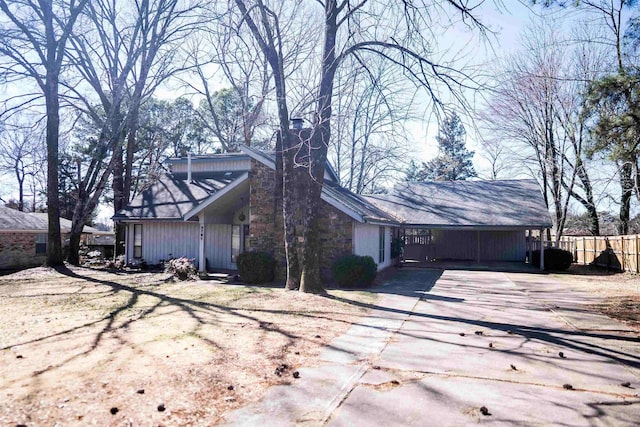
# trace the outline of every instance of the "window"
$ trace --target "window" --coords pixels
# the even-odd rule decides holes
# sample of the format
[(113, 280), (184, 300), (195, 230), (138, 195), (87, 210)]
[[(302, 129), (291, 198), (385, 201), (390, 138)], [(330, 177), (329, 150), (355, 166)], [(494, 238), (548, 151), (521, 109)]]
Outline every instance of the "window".
[(380, 227), (379, 230), (379, 259), (378, 263), (383, 263), (385, 260), (385, 227)]
[(134, 224), (133, 252), (133, 256), (136, 260), (142, 258), (142, 224)]
[(36, 239), (35, 250), (36, 254), (45, 254), (47, 250), (47, 246), (48, 236), (47, 234), (38, 234), (36, 235)]
[(241, 252), (241, 242), (240, 225), (232, 225), (232, 231), (231, 254), (232, 262), (235, 263), (237, 257)]

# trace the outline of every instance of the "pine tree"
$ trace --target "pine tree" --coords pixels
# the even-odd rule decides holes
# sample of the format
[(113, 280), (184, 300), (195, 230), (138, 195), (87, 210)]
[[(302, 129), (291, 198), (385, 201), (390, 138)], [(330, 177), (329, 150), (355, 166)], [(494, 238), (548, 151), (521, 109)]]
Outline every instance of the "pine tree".
[(446, 117), (440, 126), (438, 135), (436, 138), (439, 152), (436, 158), (426, 163), (422, 161), (422, 167), (417, 171), (413, 163), (414, 169), (407, 171), (407, 176), (409, 180), (417, 180), (422, 181), (426, 180), (443, 181), (465, 180), (477, 176), (477, 174), (472, 163), (474, 152), (467, 150), (465, 140), (466, 132), (462, 123), (458, 115), (454, 112)]

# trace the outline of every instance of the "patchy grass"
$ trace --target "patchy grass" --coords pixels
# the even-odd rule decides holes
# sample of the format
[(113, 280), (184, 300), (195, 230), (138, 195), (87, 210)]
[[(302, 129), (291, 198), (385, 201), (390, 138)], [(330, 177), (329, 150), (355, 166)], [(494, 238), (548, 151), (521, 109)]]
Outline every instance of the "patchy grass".
[(567, 272), (552, 274), (556, 278), (570, 283), (578, 289), (588, 291), (601, 297), (601, 302), (589, 306), (593, 309), (608, 316), (621, 321), (636, 330), (640, 331), (640, 275), (628, 273), (608, 271), (597, 267), (573, 264)]
[[(79, 268), (57, 271), (43, 267), (0, 277), (0, 425), (125, 425), (212, 425), (226, 411), (260, 398), (268, 386), (296, 381), (291, 375), (296, 367), (314, 365), (323, 345), (347, 330), (365, 312), (360, 306), (325, 297), (286, 291), (280, 288), (221, 284), (211, 281), (174, 282), (167, 274), (139, 273), (115, 273)], [(367, 304), (375, 303), (376, 296), (367, 292), (330, 291), (330, 295)], [(274, 370), (283, 363), (290, 367), (278, 376)], [(161, 403), (166, 409), (159, 412)]]

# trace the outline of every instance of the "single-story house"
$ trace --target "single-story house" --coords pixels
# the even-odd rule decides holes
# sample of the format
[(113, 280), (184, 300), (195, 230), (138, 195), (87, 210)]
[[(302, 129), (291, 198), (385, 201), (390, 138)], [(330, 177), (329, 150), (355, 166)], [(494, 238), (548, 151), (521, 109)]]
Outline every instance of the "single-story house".
[[(152, 265), (183, 256), (194, 260), (199, 270), (236, 270), (235, 257), (243, 251), (264, 251), (273, 254), (280, 266), (284, 266), (283, 228), (280, 178), (275, 154), (243, 146), (240, 153), (174, 158), (168, 161), (169, 173), (136, 197), (112, 219), (125, 224), (125, 256), (128, 263), (143, 260)], [(422, 230), (432, 236), (430, 244), (438, 244), (438, 251), (446, 251), (440, 242), (448, 241), (459, 249), (440, 253), (448, 258), (477, 259), (481, 250), (483, 260), (490, 258), (524, 261), (526, 249), (525, 230), (548, 228), (551, 224), (540, 192), (533, 181), (497, 181), (493, 183), (468, 182), (457, 187), (448, 183), (412, 184), (397, 187), (391, 195), (361, 197), (341, 187), (332, 168), (327, 165), (322, 193), (323, 207), (320, 213), (322, 275), (327, 279), (333, 259), (345, 254), (369, 255), (377, 262), (379, 271), (391, 265), (391, 239), (403, 237), (405, 229)], [(455, 197), (449, 196), (447, 206), (443, 199), (451, 191)], [(493, 206), (479, 209), (483, 202)]]
[[(46, 213), (28, 213), (5, 207), (0, 207), (0, 269), (10, 269), (31, 267), (41, 265), (46, 261), (46, 256), (48, 236), (48, 217)], [(63, 247), (68, 246), (71, 227), (71, 221), (61, 217), (60, 222), (61, 236)], [(90, 235), (109, 235), (113, 236), (113, 232), (103, 232), (92, 227), (84, 226), (82, 239), (88, 239)]]

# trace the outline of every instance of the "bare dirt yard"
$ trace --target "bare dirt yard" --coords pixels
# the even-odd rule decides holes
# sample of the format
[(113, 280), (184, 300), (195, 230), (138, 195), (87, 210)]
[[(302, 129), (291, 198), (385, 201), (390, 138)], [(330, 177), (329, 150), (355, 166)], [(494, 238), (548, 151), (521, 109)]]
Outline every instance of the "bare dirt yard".
[[(57, 271), (40, 267), (0, 277), (0, 425), (7, 426), (104, 426), (213, 425), (224, 412), (260, 398), (270, 385), (294, 382), (297, 366), (314, 366), (323, 345), (344, 332), (365, 312), (360, 306), (321, 296), (288, 292), (281, 288), (224, 284), (213, 281), (175, 281), (166, 273), (118, 273), (74, 267)], [(375, 296), (367, 292), (329, 291), (330, 295), (362, 303), (375, 303)]]
[(635, 274), (609, 271), (596, 267), (574, 264), (567, 272), (555, 273), (554, 276), (570, 284), (577, 289), (593, 293), (602, 297), (601, 302), (591, 305), (592, 309), (622, 322), (640, 332), (640, 275)]

